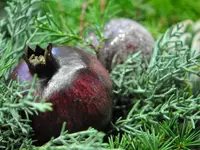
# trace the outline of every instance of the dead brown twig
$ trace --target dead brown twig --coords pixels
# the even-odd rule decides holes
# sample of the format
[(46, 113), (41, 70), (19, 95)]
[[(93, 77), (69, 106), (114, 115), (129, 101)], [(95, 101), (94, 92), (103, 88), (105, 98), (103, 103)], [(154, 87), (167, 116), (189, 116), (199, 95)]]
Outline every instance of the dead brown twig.
[(89, 2), (85, 2), (84, 4), (83, 2), (82, 9), (80, 17), (80, 37), (82, 34), (84, 29), (84, 25), (85, 13), (87, 8), (89, 4)]
[[(95, 1), (93, 0), (89, 0), (89, 1), (82, 4), (82, 9), (80, 17), (80, 37), (82, 35), (84, 28), (85, 13), (89, 5)], [(105, 8), (105, 6), (107, 2), (107, 0), (100, 0), (100, 12), (103, 13)]]
[(103, 13), (105, 8), (106, 2), (107, 4), (107, 0), (101, 0), (100, 8), (100, 12)]

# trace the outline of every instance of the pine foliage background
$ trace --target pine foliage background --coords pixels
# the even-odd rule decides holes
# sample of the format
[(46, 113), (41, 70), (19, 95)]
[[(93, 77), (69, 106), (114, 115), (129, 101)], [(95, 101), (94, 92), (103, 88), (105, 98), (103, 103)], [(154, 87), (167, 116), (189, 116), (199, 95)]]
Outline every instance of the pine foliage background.
[[(125, 0), (121, 1), (113, 0), (107, 0), (104, 7), (103, 0), (13, 0), (6, 0), (5, 9), (0, 21), (0, 149), (13, 150), (17, 149), (28, 150), (54, 150), (69, 149), (73, 150), (77, 149), (84, 150), (108, 150), (112, 149), (119, 150), (157, 150), (186, 149), (196, 149), (200, 148), (200, 139), (199, 122), (200, 116), (199, 77), (200, 55), (198, 54), (200, 45), (199, 40), (200, 25), (198, 21), (200, 14), (200, 2), (193, 0), (179, 0), (175, 1), (171, 0)], [(101, 45), (104, 41), (103, 30), (105, 23), (112, 18), (126, 17), (137, 21), (144, 25), (153, 35), (156, 40), (154, 51), (150, 64), (146, 64), (142, 60), (140, 52), (129, 56), (125, 63), (115, 66), (110, 74), (113, 82), (114, 104), (114, 116), (112, 121), (113, 127), (108, 133), (103, 133), (91, 128), (85, 131), (69, 134), (65, 129), (65, 122), (59, 137), (54, 138), (43, 146), (38, 147), (34, 146), (31, 137), (33, 133), (30, 123), (30, 116), (37, 113), (52, 110), (51, 105), (44, 100), (40, 103), (36, 103), (37, 97), (33, 97), (36, 76), (29, 90), (25, 90), (29, 83), (21, 85), (16, 81), (8, 81), (8, 75), (20, 60), (26, 45), (34, 46), (38, 44), (45, 46), (50, 42), (56, 45), (70, 45), (82, 48), (92, 53), (97, 53)], [(87, 38), (91, 32), (95, 32), (99, 38), (99, 45), (95, 49)], [(22, 114), (26, 114), (22, 118)]]

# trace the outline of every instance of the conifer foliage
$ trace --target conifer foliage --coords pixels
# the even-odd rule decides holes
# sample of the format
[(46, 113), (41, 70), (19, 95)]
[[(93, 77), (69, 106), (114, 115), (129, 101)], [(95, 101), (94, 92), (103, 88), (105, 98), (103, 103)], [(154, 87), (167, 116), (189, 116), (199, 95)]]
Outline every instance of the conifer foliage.
[[(197, 54), (199, 41), (191, 36), (188, 38), (182, 38), (188, 33), (194, 35), (193, 31), (199, 32), (198, 24), (192, 26), (192, 30), (187, 29), (184, 21), (171, 26), (174, 22), (174, 19), (169, 20), (168, 28), (165, 33), (161, 35), (160, 32), (166, 28), (166, 23), (161, 24), (161, 20), (158, 19), (160, 13), (164, 16), (170, 15), (170, 11), (163, 12), (163, 10), (158, 8), (159, 4), (158, 0), (140, 1), (122, 0), (124, 1), (110, 0), (106, 1), (105, 6), (102, 1), (86, 0), (54, 0), (50, 1), (42, 0), (7, 0), (5, 8), (5, 15), (0, 21), (0, 149), (11, 150), (19, 149), (26, 150), (58, 150), (62, 149), (99, 150), (110, 150), (112, 149), (119, 150), (123, 149), (128, 150), (156, 150), (185, 149), (198, 149), (200, 146), (200, 133), (199, 129), (200, 109), (200, 99), (197, 83), (199, 78), (200, 54)], [(113, 109), (114, 113), (111, 130), (106, 133), (100, 132), (92, 128), (84, 131), (69, 134), (65, 128), (66, 123), (64, 123), (59, 137), (53, 138), (43, 146), (34, 146), (34, 142), (31, 137), (34, 133), (30, 124), (30, 117), (36, 113), (52, 110), (51, 103), (46, 103), (44, 100), (39, 103), (36, 102), (38, 98), (33, 96), (34, 88), (36, 86), (37, 75), (31, 83), (20, 84), (16, 81), (8, 81), (8, 76), (12, 70), (20, 60), (26, 45), (34, 45), (39, 44), (44, 47), (50, 42), (56, 45), (69, 45), (83, 48), (90, 53), (98, 54), (98, 50), (102, 45), (105, 40), (103, 33), (104, 26), (110, 19), (117, 17), (125, 17), (139, 21), (145, 25), (153, 34), (156, 40), (151, 60), (149, 64), (142, 60), (141, 52), (129, 56), (125, 62), (114, 67), (110, 73), (113, 83), (113, 90), (114, 96), (113, 100), (115, 105)], [(198, 2), (191, 0), (189, 5), (191, 12), (191, 19), (197, 19), (200, 13), (196, 7)], [(98, 47), (93, 47), (92, 42), (87, 37), (93, 31), (98, 37)], [(186, 0), (183, 0), (180, 4), (180, 8), (174, 11), (175, 14), (184, 8)], [(171, 1), (162, 1), (166, 3), (166, 10), (171, 10)], [(186, 19), (187, 15), (183, 14), (184, 15), (175, 21), (180, 21)], [(162, 12), (155, 14), (154, 10)], [(156, 27), (157, 21), (159, 28)], [(30, 87), (28, 91), (26, 87)]]

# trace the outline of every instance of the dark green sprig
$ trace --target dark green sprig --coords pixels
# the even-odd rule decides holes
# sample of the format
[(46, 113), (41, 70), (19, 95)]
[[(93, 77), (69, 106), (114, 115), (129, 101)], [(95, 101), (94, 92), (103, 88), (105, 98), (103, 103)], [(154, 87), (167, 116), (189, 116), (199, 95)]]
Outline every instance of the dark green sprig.
[(192, 69), (199, 66), (198, 61), (200, 55), (191, 55), (192, 51), (188, 46), (183, 44), (183, 41), (179, 38), (183, 33), (181, 30), (183, 26), (179, 24), (171, 28), (158, 40), (156, 45), (154, 49), (154, 53), (152, 57), (151, 62), (147, 69), (145, 69), (140, 57), (137, 56), (141, 54), (140, 53), (130, 56), (125, 63), (119, 65), (114, 68), (111, 74), (114, 83), (115, 89), (115, 93), (116, 101), (129, 101), (129, 105), (133, 103), (133, 106), (124, 120), (118, 120), (116, 126), (120, 129), (126, 132), (131, 135), (137, 135), (146, 124), (159, 124), (160, 121), (165, 120), (169, 120), (172, 118), (176, 117), (188, 120), (190, 120), (194, 129), (195, 127), (195, 120), (199, 120), (200, 116), (199, 111), (200, 106), (199, 105), (200, 97), (195, 97), (192, 93), (192, 83), (190, 80), (191, 73), (197, 75), (199, 74), (198, 70)]
[(151, 123), (147, 124), (142, 129), (141, 127), (139, 132), (135, 132), (134, 136), (128, 133), (126, 133), (122, 135), (114, 136), (116, 137), (112, 136), (109, 138), (109, 146), (112, 148), (120, 148), (128, 150), (141, 150), (139, 149), (146, 150), (168, 150), (175, 149), (179, 150), (184, 149), (197, 149), (200, 147), (200, 143), (199, 128), (193, 129), (191, 122), (186, 120), (179, 120), (179, 119), (175, 117), (175, 118), (158, 123), (160, 124)]
[(3, 61), (0, 61), (0, 79), (4, 76), (8, 68), (10, 68), (10, 66), (16, 61), (12, 59), (10, 59), (10, 56), (14, 53), (10, 52), (11, 50), (11, 43), (10, 41), (6, 41), (5, 36), (5, 32), (3, 31), (2, 30), (5, 25), (6, 21), (5, 23), (5, 20), (1, 20), (0, 23), (0, 50), (1, 48), (0, 54), (0, 58), (4, 58)]
[[(36, 114), (40, 111), (48, 111), (52, 109), (51, 104), (47, 103), (39, 103), (37, 102), (38, 98), (33, 96), (34, 92), (35, 84), (35, 80), (33, 80), (33, 81), (30, 88), (30, 84), (21, 84), (15, 81), (9, 83), (9, 85), (6, 85), (3, 83), (0, 84), (0, 90), (1, 88), (0, 97), (1, 97), (0, 102), (0, 145), (1, 147), (5, 146), (7, 150), (8, 149), (13, 149), (30, 145), (32, 144), (32, 141), (28, 139), (31, 137), (32, 133), (32, 129), (30, 125), (30, 115)], [(30, 90), (26, 90), (29, 86)]]
[[(10, 0), (6, 9), (8, 14), (7, 19), (1, 21), (0, 26), (0, 79), (1, 83), (0, 88), (0, 95), (3, 99), (0, 102), (0, 148), (29, 150), (30, 149), (43, 150), (51, 149), (55, 150), (62, 149), (124, 149), (128, 150), (137, 149), (182, 149), (193, 148), (200, 145), (199, 140), (199, 132), (196, 128), (196, 121), (200, 118), (199, 109), (199, 96), (193, 94), (194, 84), (191, 80), (191, 75), (195, 75), (197, 80), (199, 76), (199, 55), (193, 56), (190, 48), (182, 41), (180, 37), (183, 33), (181, 31), (181, 26), (176, 26), (173, 30), (169, 29), (165, 35), (160, 38), (157, 42), (152, 60), (149, 66), (143, 63), (140, 52), (134, 55), (130, 56), (126, 62), (114, 68), (111, 75), (113, 80), (116, 102), (120, 102), (121, 105), (115, 105), (115, 109), (122, 110), (128, 115), (122, 119), (118, 119), (115, 125), (118, 133), (125, 132), (124, 134), (112, 135), (108, 143), (103, 142), (104, 134), (93, 129), (71, 134), (66, 132), (64, 126), (60, 136), (52, 140), (43, 146), (39, 147), (33, 146), (31, 138), (32, 130), (29, 124), (30, 123), (29, 116), (41, 112), (51, 110), (50, 104), (46, 103), (36, 103), (37, 97), (33, 99), (33, 90), (35, 86), (33, 81), (31, 90), (23, 90), (27, 85), (21, 85), (16, 82), (5, 84), (5, 76), (13, 63), (15, 63), (21, 57), (21, 53), (26, 44), (41, 44), (45, 46), (49, 42), (56, 44), (64, 44), (80, 46), (86, 49), (90, 46), (95, 50), (99, 49), (104, 40), (103, 29), (104, 24), (111, 18), (118, 16), (124, 17), (128, 16), (135, 19), (145, 18), (143, 11), (151, 15), (153, 11), (149, 4), (141, 5), (142, 1), (137, 2), (108, 0), (104, 13), (99, 13), (99, 3), (91, 2), (88, 9), (86, 10), (83, 35), (79, 35), (79, 18), (84, 1), (78, 0), (74, 1), (70, 0), (68, 1), (64, 0), (47, 2), (36, 0)], [(88, 31), (94, 32), (98, 36), (100, 43), (96, 48), (91, 46), (92, 42), (87, 40)], [(41, 13), (36, 7), (38, 2), (47, 10)], [(58, 4), (54, 12), (55, 3)], [(24, 118), (20, 117), (23, 112)], [(48, 5), (53, 2), (53, 5)], [(28, 96), (23, 95), (28, 93)]]
[[(0, 110), (0, 121), (1, 119), (0, 128), (0, 147), (4, 149), (47, 149), (51, 148), (56, 150), (57, 149), (69, 148), (70, 149), (106, 149), (107, 144), (103, 142), (104, 134), (92, 129), (78, 133), (70, 134), (63, 130), (62, 134), (57, 138), (52, 140), (43, 147), (37, 147), (37, 148), (32, 145), (33, 141), (31, 137), (33, 133), (32, 128), (30, 125), (30, 116), (37, 114), (40, 112), (48, 111), (51, 110), (51, 104), (42, 102), (38, 103), (38, 98), (33, 93), (36, 86), (34, 80), (31, 85), (28, 83), (23, 85), (15, 81), (8, 84), (5, 80), (2, 80), (0, 88), (0, 94), (2, 98), (0, 101), (1, 105)], [(1, 65), (1, 71), (4, 71), (8, 77), (9, 73), (8, 70), (10, 69), (12, 64), (16, 62), (21, 56), (20, 54), (26, 45), (27, 44), (34, 44), (36, 38), (41, 37), (45, 42), (49, 41), (44, 38), (47, 34), (49, 38), (57, 44), (56, 39), (63, 41), (62, 37), (67, 37), (68, 34), (73, 39), (77, 37), (76, 41), (81, 39), (73, 30), (68, 27), (66, 32), (62, 32), (61, 28), (52, 20), (52, 16), (47, 13), (44, 17), (40, 17), (40, 12), (37, 8), (35, 4), (40, 1), (33, 0), (25, 1), (13, 0), (8, 3), (6, 10), (8, 14), (8, 17), (2, 25), (5, 29), (6, 35), (2, 32), (1, 41), (2, 39), (2, 44), (0, 46), (4, 48), (1, 51), (1, 58), (4, 58)], [(36, 27), (38, 28), (33, 28), (34, 22), (33, 18), (41, 25)], [(4, 74), (2, 74), (0, 79), (5, 79)], [(55, 36), (55, 39), (51, 38)], [(9, 63), (10, 60), (13, 63)], [(15, 12), (15, 15), (12, 13)], [(62, 144), (62, 146), (58, 146)], [(4, 66), (9, 65), (6, 67)]]
[(60, 136), (56, 138), (51, 139), (50, 141), (43, 146), (33, 148), (33, 150), (52, 150), (57, 149), (55, 150), (62, 149), (67, 149), (72, 150), (76, 149), (83, 150), (106, 150), (108, 146), (108, 144), (103, 142), (103, 139), (105, 134), (98, 131), (92, 128), (89, 128), (88, 130), (70, 134), (66, 131), (65, 130), (65, 125), (67, 124), (63, 124), (63, 127)]
[[(51, 42), (57, 45), (61, 45), (65, 44), (83, 48), (90, 52), (98, 54), (99, 49), (101, 48), (102, 44), (105, 40), (104, 35), (104, 26), (112, 16), (114, 16), (120, 12), (120, 11), (117, 6), (114, 2), (114, 0), (110, 0), (106, 6), (103, 14), (100, 11), (100, 6), (99, 2), (91, 1), (86, 2), (82, 1), (83, 2), (79, 1), (73, 5), (79, 5), (79, 7), (70, 7), (71, 12), (78, 11), (82, 12), (81, 11), (80, 6), (82, 6), (87, 3), (87, 7), (85, 9), (88, 11), (85, 11), (83, 23), (83, 27), (79, 27), (79, 23), (81, 22), (81, 18), (78, 20), (74, 18), (74, 16), (68, 15), (65, 14), (62, 9), (58, 11), (62, 14), (56, 15), (53, 14), (55, 13), (48, 13), (50, 12), (54, 12), (56, 9), (52, 7), (49, 7), (48, 3), (43, 3), (44, 7), (44, 8), (48, 8), (44, 13), (46, 14), (45, 15), (36, 19), (35, 18), (36, 23), (36, 27), (40, 32), (36, 34), (36, 35), (33, 41), (37, 40), (37, 44), (45, 44)], [(95, 34), (95, 35), (98, 40), (98, 45), (93, 45), (93, 41), (90, 41), (90, 35), (91, 33)], [(69, 21), (68, 20), (72, 19), (72, 17), (73, 17), (74, 25), (72, 27)], [(69, 1), (70, 2), (66, 2), (66, 5), (71, 2)], [(62, 5), (62, 3), (58, 3), (58, 5)], [(77, 16), (81, 17), (81, 13)], [(83, 34), (81, 30), (81, 28), (83, 28)]]
[(0, 53), (0, 57), (2, 61), (0, 63), (0, 69), (2, 70), (0, 76), (1, 77), (7, 78), (10, 70), (11, 66), (17, 62), (20, 57), (21, 59), (22, 52), (27, 44), (30, 43), (30, 42), (37, 31), (37, 29), (33, 29), (32, 26), (34, 22), (32, 18), (34, 15), (39, 16), (40, 12), (35, 10), (37, 10), (36, 4), (40, 2), (39, 0), (21, 0), (23, 1), (18, 0), (14, 0), (12, 1), (8, 1), (6, 6), (5, 9), (7, 13), (7, 16), (1, 21), (0, 25), (1, 29), (0, 34), (0, 46), (1, 50)]
[[(25, 147), (30, 148), (33, 141), (30, 138), (32, 134), (32, 129), (30, 125), (30, 121), (29, 117), (34, 114), (40, 111), (46, 111), (51, 110), (51, 104), (40, 102), (42, 103), (36, 103), (37, 97), (33, 96), (33, 92), (35, 87), (35, 79), (32, 84), (21, 84), (17, 82), (4, 82), (7, 78), (12, 65), (17, 62), (21, 55), (20, 55), (22, 51), (26, 45), (26, 43), (30, 41), (36, 31), (31, 29), (32, 22), (32, 15), (35, 14), (35, 4), (40, 1), (34, 0), (23, 1), (15, 0), (7, 2), (7, 8), (6, 6), (7, 17), (0, 21), (0, 59), (1, 57), (0, 66), (0, 122), (0, 147), (7, 150), (14, 149), (20, 149)], [(24, 90), (29, 88), (31, 90)]]

